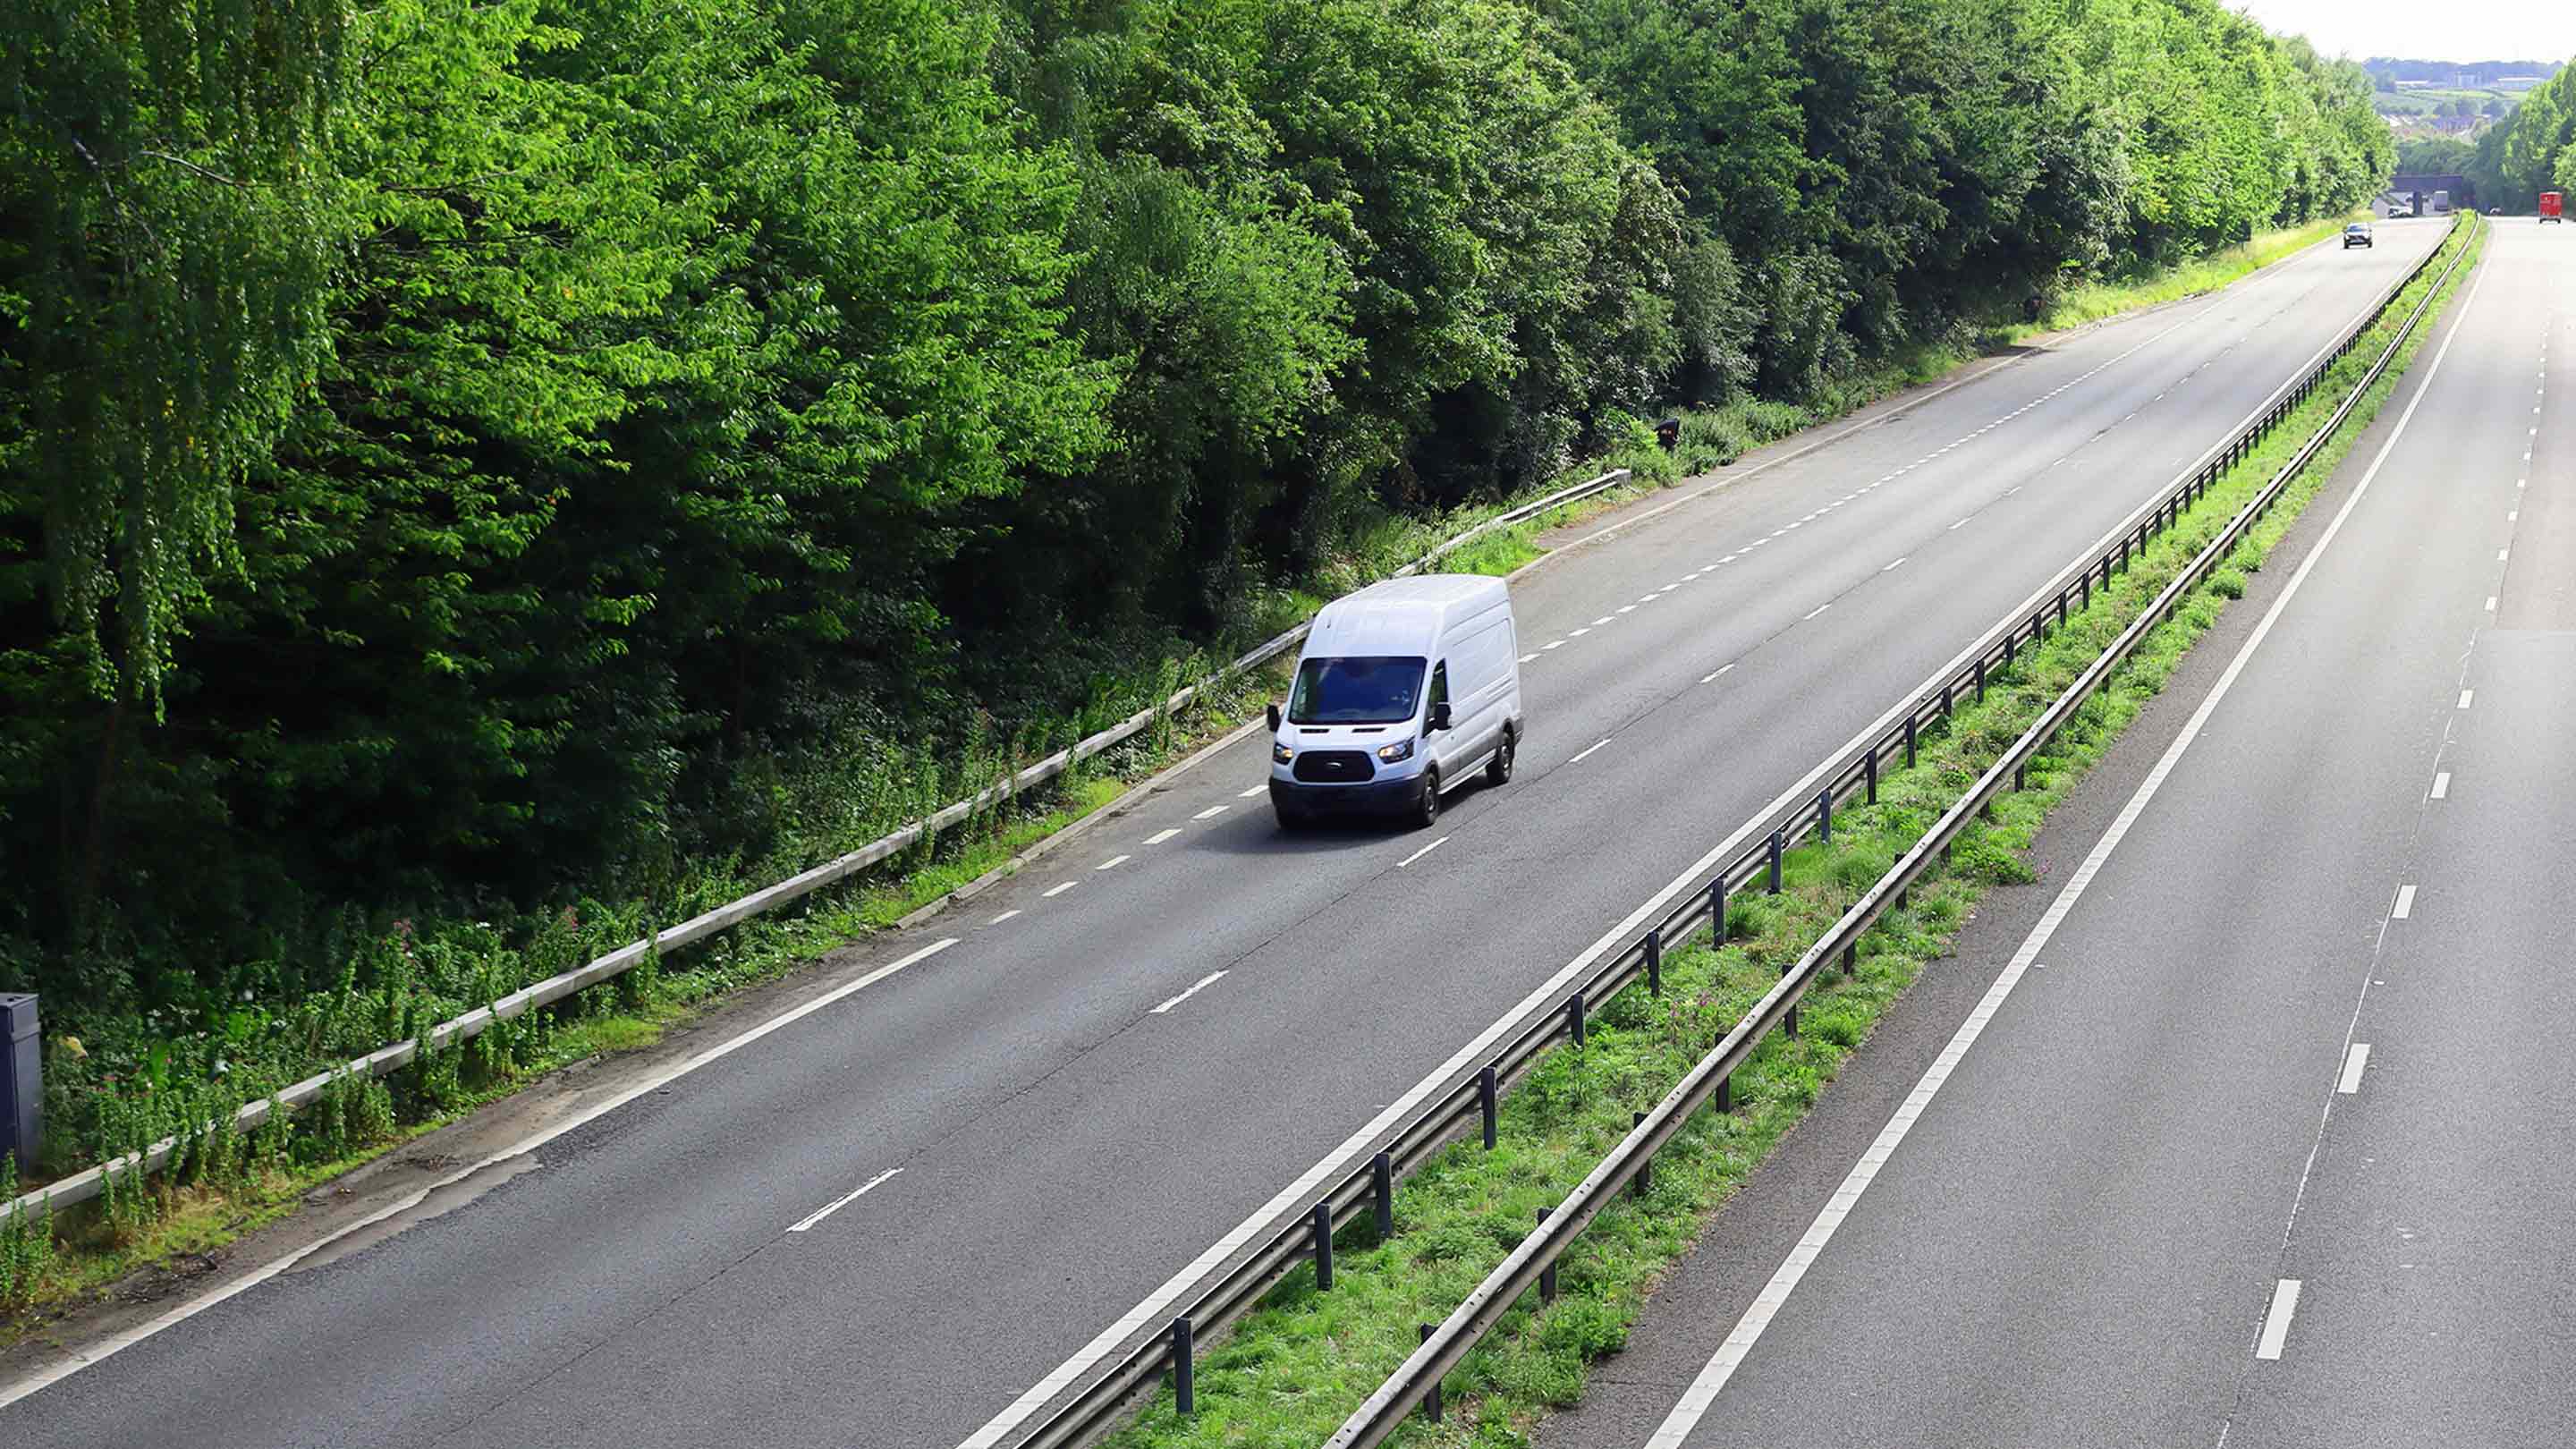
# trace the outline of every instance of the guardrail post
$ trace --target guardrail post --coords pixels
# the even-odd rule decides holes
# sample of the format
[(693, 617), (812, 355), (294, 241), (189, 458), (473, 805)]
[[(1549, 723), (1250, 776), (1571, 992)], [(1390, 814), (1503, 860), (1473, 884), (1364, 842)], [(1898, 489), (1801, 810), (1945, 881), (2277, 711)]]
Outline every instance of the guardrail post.
[(1830, 786), (1820, 792), (1818, 799), (1820, 839), (1821, 843), (1829, 846), (1831, 842), (1832, 812), (1833, 808), (1832, 790)]
[(1945, 683), (1941, 690), (1939, 712), (1946, 721), (1953, 715), (1953, 684)]
[(2079, 581), (2079, 608), (2088, 610), (2090, 605), (2091, 581), (2091, 576), (2089, 568)]
[[(1652, 1158), (1648, 1156), (1640, 1160), (1638, 1172), (1633, 1181), (1634, 1196), (1643, 1197), (1651, 1190), (1652, 1172)], [(1643, 1123), (1646, 1113), (1636, 1110), (1632, 1115), (1632, 1130)]]
[[(1974, 663), (1973, 678), (1976, 699), (1980, 702), (1984, 701), (1986, 686), (1986, 668), (1983, 658), (1979, 657)], [(2006, 644), (2009, 648), (2009, 639)]]
[(1787, 1034), (1791, 1039), (1795, 1039), (1799, 1036), (1798, 1021), (1798, 1006), (1792, 1003), (1786, 1014), (1784, 1025)]
[[(1435, 1424), (1441, 1423), (1443, 1417), (1442, 1384), (1435, 1378), (1423, 1403), (1424, 1410), (1429, 1420)], [(1427, 1343), (1435, 1332), (1435, 1325), (1424, 1323), (1418, 1325), (1420, 1342)]]
[(2062, 589), (2055, 599), (2055, 605), (2058, 625), (2062, 628), (2066, 625), (2068, 618), (2068, 600), (2066, 591)]
[[(1541, 1269), (1539, 1284), (1542, 1303), (1553, 1303), (1558, 1295), (1556, 1264), (1551, 1262)], [(1537, 1221), (1542, 1224), (1548, 1219), (1552, 1210), (1547, 1207), (1539, 1207), (1536, 1211)]]
[(39, 1028), (39, 997), (32, 993), (0, 993), (0, 1155), (14, 1154), (21, 1183), (34, 1178), (42, 1134), (41, 1038)]
[(1312, 1248), (1316, 1269), (1317, 1292), (1329, 1292), (1332, 1286), (1333, 1272), (1333, 1225), (1331, 1204), (1328, 1200), (1316, 1204), (1312, 1216)]
[(1489, 1150), (1496, 1147), (1498, 1128), (1497, 1073), (1491, 1065), (1480, 1070), (1478, 1082), (1484, 1147)]
[(1909, 711), (1904, 723), (1904, 742), (1906, 767), (1910, 769), (1914, 767), (1917, 761), (1917, 721), (1915, 715)]
[[(2106, 554), (2101, 562), (2102, 580), (2101, 587), (2107, 591), (2112, 587), (2112, 564), (2110, 556)], [(2125, 547), (2122, 555), (2125, 559)]]
[(1857, 952), (1857, 945), (1855, 941), (1846, 945), (1843, 954), (1843, 966), (1844, 974), (1848, 977), (1856, 974)]
[(2015, 662), (2017, 629), (2008, 631), (2003, 643), (2002, 669), (2009, 671)]
[(1716, 1111), (1722, 1115), (1731, 1111), (1731, 1075), (1721, 1078), (1716, 1089), (1714, 1100)]
[(1712, 944), (1722, 946), (1727, 939), (1726, 904), (1726, 885), (1722, 872), (1710, 885), (1710, 906), (1712, 918)]
[(1572, 1041), (1579, 1048), (1587, 1043), (1587, 1027), (1584, 994), (1578, 991), (1569, 998), (1567, 1005), (1568, 1022)]
[(1662, 957), (1660, 928), (1650, 929), (1645, 939), (1645, 961), (1650, 995), (1660, 997), (1662, 989), (1661, 975)]
[(2120, 570), (2125, 572), (2129, 564), (2130, 541), (2124, 536), (2121, 541), (2118, 553), (2118, 562)]
[(1382, 1150), (1373, 1156), (1371, 1167), (1371, 1189), (1377, 1234), (1380, 1242), (1392, 1237), (1393, 1228), (1391, 1154)]
[(1866, 803), (1872, 805), (1878, 803), (1878, 761), (1877, 748), (1873, 744), (1865, 755), (1865, 775)]
[(1173, 1379), (1177, 1413), (1184, 1415), (1195, 1414), (1194, 1387), (1193, 1334), (1191, 1319), (1185, 1315), (1174, 1319), (1170, 1329), (1170, 1351), (1173, 1363)]
[(1781, 894), (1784, 840), (1782, 830), (1774, 830), (1768, 840), (1768, 894)]
[(2013, 789), (2017, 792), (2022, 791), (2025, 787), (2025, 765), (2017, 764), (2015, 768)]

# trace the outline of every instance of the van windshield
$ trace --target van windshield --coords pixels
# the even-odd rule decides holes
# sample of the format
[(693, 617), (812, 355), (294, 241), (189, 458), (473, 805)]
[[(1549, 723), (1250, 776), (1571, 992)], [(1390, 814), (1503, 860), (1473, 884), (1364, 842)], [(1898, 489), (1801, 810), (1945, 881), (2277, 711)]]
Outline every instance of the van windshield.
[(1417, 657), (1355, 656), (1336, 658), (1309, 658), (1301, 660), (1288, 711), (1290, 719), (1301, 724), (1385, 724), (1411, 721), (1417, 710), (1426, 661)]

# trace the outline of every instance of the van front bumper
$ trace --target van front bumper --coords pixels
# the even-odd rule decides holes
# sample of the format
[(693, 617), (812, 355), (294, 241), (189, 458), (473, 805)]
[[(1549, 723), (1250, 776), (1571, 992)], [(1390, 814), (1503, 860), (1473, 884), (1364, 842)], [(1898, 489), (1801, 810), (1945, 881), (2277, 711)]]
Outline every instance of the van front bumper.
[(1313, 785), (1273, 778), (1269, 782), (1270, 798), (1275, 809), (1291, 815), (1358, 814), (1398, 814), (1418, 807), (1427, 776), (1417, 773), (1409, 777), (1352, 785)]

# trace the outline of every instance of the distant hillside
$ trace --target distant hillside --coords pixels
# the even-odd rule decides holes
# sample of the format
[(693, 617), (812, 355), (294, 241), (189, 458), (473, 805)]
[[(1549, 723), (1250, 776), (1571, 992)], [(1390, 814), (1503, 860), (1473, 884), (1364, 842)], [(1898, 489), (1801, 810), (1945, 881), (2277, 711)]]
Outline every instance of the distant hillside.
[(2398, 81), (2426, 83), (2447, 87), (2485, 88), (2506, 77), (2553, 77), (2563, 62), (2534, 60), (2498, 60), (2463, 62), (2374, 57), (2361, 62), (2365, 70), (2384, 85)]

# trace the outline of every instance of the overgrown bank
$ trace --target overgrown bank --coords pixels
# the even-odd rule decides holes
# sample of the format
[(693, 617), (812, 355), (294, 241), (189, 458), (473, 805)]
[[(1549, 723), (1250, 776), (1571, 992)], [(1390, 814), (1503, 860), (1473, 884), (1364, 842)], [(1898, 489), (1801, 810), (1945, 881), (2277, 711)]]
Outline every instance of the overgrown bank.
[[(1884, 778), (1879, 805), (1837, 812), (1835, 846), (1793, 852), (1783, 894), (1732, 901), (1727, 947), (1699, 945), (1668, 958), (1662, 999), (1634, 987), (1600, 1012), (1587, 1045), (1553, 1052), (1505, 1102), (1497, 1150), (1466, 1143), (1435, 1159), (1397, 1192), (1395, 1235), (1378, 1243), (1365, 1223), (1342, 1235), (1330, 1294), (1303, 1268), (1198, 1363), (1196, 1415), (1179, 1418), (1167, 1394), (1112, 1442), (1122, 1449), (1321, 1442), (1416, 1346), (1416, 1325), (1441, 1320), (1528, 1231), (1538, 1208), (1554, 1205), (1673, 1083), (2062, 691), (2321, 424), (2434, 279), (2412, 287), (2315, 397), (2110, 588), (1931, 738), (1919, 766)], [(2440, 322), (2440, 302), (2386, 375), (2236, 552), (2029, 767), (2026, 789), (1998, 800), (1991, 823), (1960, 838), (1947, 864), (1862, 943), (1857, 974), (1809, 995), (1801, 1037), (1772, 1036), (1734, 1079), (1731, 1112), (1703, 1111), (1656, 1161), (1651, 1190), (1608, 1207), (1560, 1267), (1560, 1297), (1552, 1306), (1525, 1299), (1448, 1380), (1449, 1416), (1439, 1428), (1417, 1418), (1392, 1442), (1415, 1445), (1519, 1445), (1539, 1415), (1577, 1399), (1592, 1362), (1620, 1346), (1646, 1295), (1925, 965), (1941, 956), (1985, 888), (2031, 878), (2021, 856), (2048, 815), (2116, 739), (2332, 475)], [(2471, 249), (2449, 290), (2467, 283), (2483, 232), (2453, 242)]]

